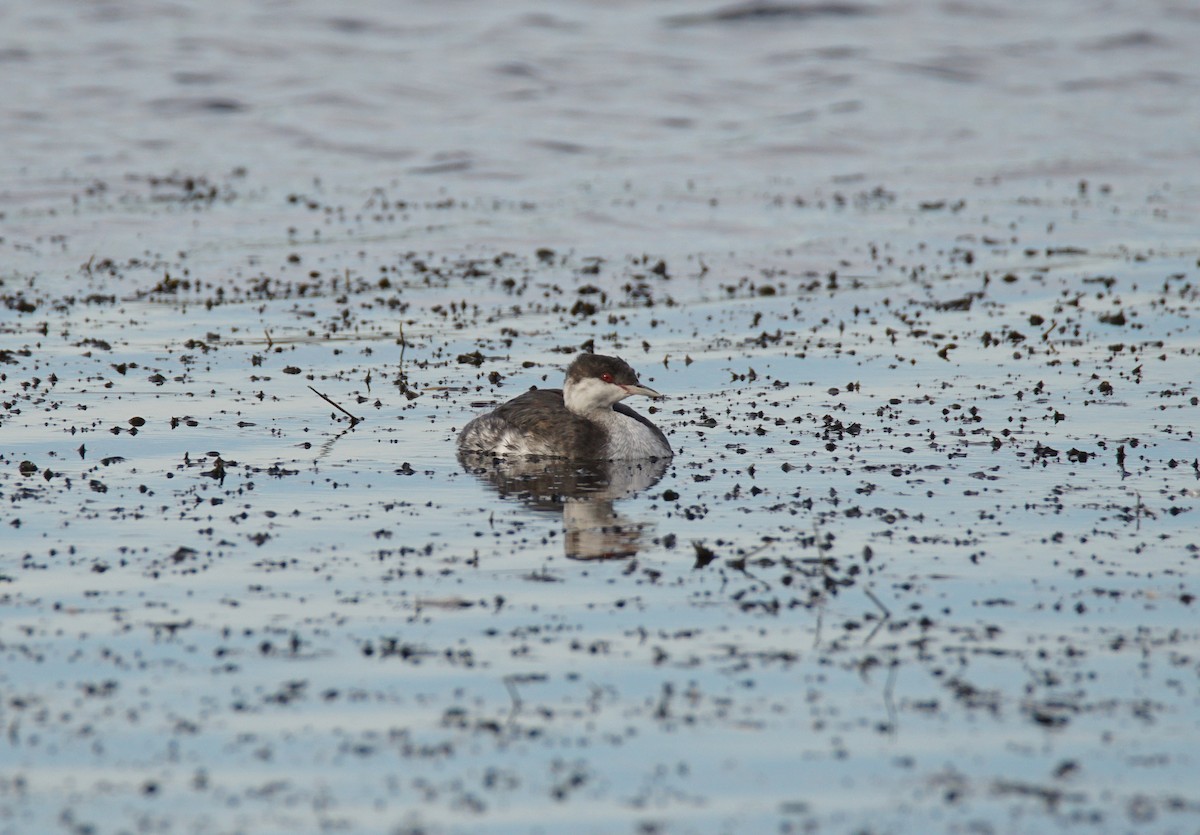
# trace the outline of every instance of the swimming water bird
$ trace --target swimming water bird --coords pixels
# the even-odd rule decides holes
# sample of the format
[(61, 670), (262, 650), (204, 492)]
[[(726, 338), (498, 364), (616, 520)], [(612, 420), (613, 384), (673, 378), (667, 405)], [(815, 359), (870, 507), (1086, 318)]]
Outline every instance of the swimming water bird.
[(461, 451), (499, 455), (543, 456), (580, 460), (623, 460), (672, 457), (673, 452), (663, 432), (646, 418), (619, 401), (636, 394), (659, 399), (660, 393), (639, 383), (636, 372), (620, 358), (583, 353), (567, 368), (564, 389), (533, 389), (507, 402), (490, 413), (473, 419), (459, 434), (458, 446)]

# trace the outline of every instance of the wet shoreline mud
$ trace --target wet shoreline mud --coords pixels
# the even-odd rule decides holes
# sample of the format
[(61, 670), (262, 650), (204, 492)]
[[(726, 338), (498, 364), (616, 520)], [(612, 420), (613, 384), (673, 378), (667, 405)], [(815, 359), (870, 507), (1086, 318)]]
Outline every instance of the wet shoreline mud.
[[(343, 19), (307, 3), (276, 19), (259, 10), (153, 12), (120, 3), (86, 21), (24, 3), (7, 12), (0, 62), (33, 78), (0, 112), (14, 146), (0, 169), (0, 491), (6, 511), (0, 577), (0, 832), (285, 832), (1194, 831), (1200, 818), (1195, 780), (1200, 633), (1196, 622), (1200, 268), (1197, 148), (1182, 122), (1200, 70), (1180, 56), (1200, 19), (1171, 4), (1071, 17), (1072, 5), (1022, 15), (987, 7), (745, 6), (484, 10), (467, 22), (367, 3)], [(579, 350), (624, 355), (665, 399), (643, 408), (676, 449), (672, 461), (619, 467), (459, 460), (453, 438), (470, 418), (532, 386), (555, 387)], [(258, 45), (236, 37), (236, 24), (269, 32)]]

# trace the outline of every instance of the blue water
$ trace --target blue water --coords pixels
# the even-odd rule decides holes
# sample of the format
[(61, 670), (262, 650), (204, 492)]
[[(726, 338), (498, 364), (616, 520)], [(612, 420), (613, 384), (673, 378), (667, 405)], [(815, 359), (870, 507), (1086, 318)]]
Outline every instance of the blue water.
[[(308, 832), (1191, 831), (1197, 827), (1196, 437), (1198, 143), (1189, 118), (1200, 74), (1194, 48), (1200, 16), (1180, 4), (655, 4), (211, 3), (206, 5), (13, 3), (0, 7), (0, 406), (0, 629), (0, 832)], [(557, 386), (569, 356), (585, 345), (626, 357), (667, 398), (650, 412), (678, 453), (661, 473), (597, 485), (573, 471), (470, 473), (456, 460), (454, 434), (474, 414), (531, 386)], [(309, 386), (364, 420), (355, 427)]]

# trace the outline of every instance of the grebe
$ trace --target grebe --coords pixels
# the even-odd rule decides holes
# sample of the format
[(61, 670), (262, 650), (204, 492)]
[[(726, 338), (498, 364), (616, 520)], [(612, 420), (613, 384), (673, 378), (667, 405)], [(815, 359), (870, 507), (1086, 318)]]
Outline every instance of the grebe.
[(639, 383), (636, 372), (620, 358), (583, 353), (567, 368), (564, 389), (533, 389), (507, 402), (490, 413), (473, 419), (459, 434), (458, 446), (461, 451), (502, 455), (543, 456), (581, 460), (592, 459), (622, 460), (671, 457), (673, 452), (663, 432), (646, 418), (618, 401), (633, 395), (661, 398), (660, 393)]

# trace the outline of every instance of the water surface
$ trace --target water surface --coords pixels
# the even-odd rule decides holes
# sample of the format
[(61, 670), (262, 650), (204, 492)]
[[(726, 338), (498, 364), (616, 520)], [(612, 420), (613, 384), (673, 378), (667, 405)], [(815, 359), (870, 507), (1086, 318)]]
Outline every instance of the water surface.
[[(223, 3), (192, 5), (16, 3), (1, 9), (0, 200), (0, 488), (7, 530), (0, 569), (0, 832), (211, 832), (1192, 831), (1197, 825), (1196, 439), (1198, 144), (1190, 117), (1200, 74), (1194, 52), (1200, 19), (1186, 4), (647, 4)], [(678, 452), (668, 466), (635, 472), (491, 470), (457, 460), (453, 436), (472, 415), (533, 385), (554, 386), (575, 351), (620, 353), (669, 398), (649, 411)], [(312, 388), (363, 420), (353, 425)]]

